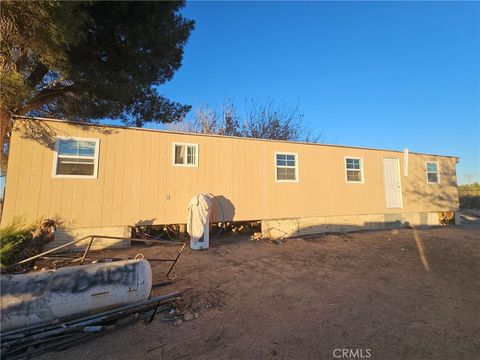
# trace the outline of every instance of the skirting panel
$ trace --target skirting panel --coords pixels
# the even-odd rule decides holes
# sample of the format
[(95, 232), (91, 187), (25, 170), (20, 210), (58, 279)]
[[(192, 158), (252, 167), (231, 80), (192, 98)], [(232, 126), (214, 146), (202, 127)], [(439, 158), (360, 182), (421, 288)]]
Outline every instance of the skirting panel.
[(332, 232), (344, 232), (364, 230), (386, 229), (407, 227), (414, 226), (436, 226), (440, 225), (438, 212), (419, 212), (417, 213), (377, 214), (341, 216), (331, 216), (300, 218), (262, 220), (262, 237), (276, 239)]

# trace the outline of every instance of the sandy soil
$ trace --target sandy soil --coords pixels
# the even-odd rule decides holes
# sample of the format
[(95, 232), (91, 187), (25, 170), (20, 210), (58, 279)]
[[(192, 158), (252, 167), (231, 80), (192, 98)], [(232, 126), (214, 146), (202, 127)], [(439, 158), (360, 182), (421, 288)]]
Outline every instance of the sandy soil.
[[(198, 252), (186, 249), (175, 270), (176, 281), (172, 285), (156, 289), (154, 294), (192, 287), (185, 294), (183, 303), (199, 310), (200, 318), (176, 326), (157, 320), (148, 325), (139, 323), (62, 352), (44, 355), (42, 359), (263, 359), (334, 359), (342, 353), (334, 349), (362, 349), (363, 358), (379, 359), (480, 359), (480, 226), (468, 226), (422, 230), (407, 229), (321, 236), (316, 238), (287, 240), (282, 246), (265, 241), (255, 242), (241, 236), (213, 240), (210, 250)], [(170, 256), (177, 250), (165, 245), (145, 248), (131, 248), (113, 256), (133, 256), (141, 251), (147, 258)], [(160, 281), (168, 265), (152, 262), (156, 281)]]

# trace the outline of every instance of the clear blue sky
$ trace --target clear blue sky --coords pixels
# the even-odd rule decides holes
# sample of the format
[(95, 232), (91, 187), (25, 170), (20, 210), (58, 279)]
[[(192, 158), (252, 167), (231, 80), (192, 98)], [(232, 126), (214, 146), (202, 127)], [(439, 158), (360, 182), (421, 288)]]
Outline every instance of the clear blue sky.
[(308, 126), (325, 131), (328, 143), (400, 150), (407, 146), (410, 151), (459, 156), (458, 184), (466, 183), (466, 175), (472, 175), (475, 182), (480, 180), (480, 3), (476, 2), (235, 2), (189, 2), (183, 12), (185, 16), (196, 21), (196, 27), (185, 49), (183, 64), (171, 82), (160, 87), (159, 91), (168, 98), (197, 107), (203, 105), (218, 107), (229, 97), (241, 108), (246, 98), (265, 103), (268, 99), (299, 106)]
[(232, 99), (241, 108), (247, 98), (263, 103), (268, 99), (299, 106), (308, 126), (325, 131), (328, 143), (403, 150), (407, 146), (411, 151), (459, 156), (458, 181), (465, 184), (467, 174), (474, 176), (474, 181), (480, 181), (480, 45), (479, 32), (480, 4), (475, 2), (461, 3), (433, 2), (356, 2), (189, 2), (182, 13), (197, 22), (185, 51), (183, 64), (171, 82), (160, 87), (159, 91), (168, 98), (197, 107), (203, 105), (219, 107), (226, 97)]

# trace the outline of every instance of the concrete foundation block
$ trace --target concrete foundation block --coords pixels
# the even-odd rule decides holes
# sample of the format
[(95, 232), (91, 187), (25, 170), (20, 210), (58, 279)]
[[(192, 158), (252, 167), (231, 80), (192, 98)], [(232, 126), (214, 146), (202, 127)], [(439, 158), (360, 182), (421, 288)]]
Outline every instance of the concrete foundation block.
[(413, 226), (439, 226), (439, 221), (438, 212), (414, 212), (410, 213), (394, 213), (338, 216), (322, 216), (302, 218), (264, 220), (261, 222), (263, 238), (275, 239), (334, 232), (345, 232), (363, 230), (388, 229), (401, 228)]
[(456, 211), (455, 214), (455, 225), (460, 226), (461, 224), (461, 216), (460, 211)]
[[(105, 227), (83, 228), (57, 228), (54, 241), (46, 246), (45, 249), (46, 250), (62, 245), (71, 241), (76, 240), (89, 235), (99, 235), (112, 236), (126, 238), (131, 238), (131, 233), (130, 228), (126, 226), (119, 226), (117, 227)], [(118, 239), (108, 239), (98, 238), (94, 240), (91, 248), (92, 250), (111, 249), (125, 248), (130, 246), (130, 240)], [(85, 240), (66, 248), (66, 250), (78, 250), (78, 248), (85, 248), (86, 244), (91, 240), (87, 239)]]

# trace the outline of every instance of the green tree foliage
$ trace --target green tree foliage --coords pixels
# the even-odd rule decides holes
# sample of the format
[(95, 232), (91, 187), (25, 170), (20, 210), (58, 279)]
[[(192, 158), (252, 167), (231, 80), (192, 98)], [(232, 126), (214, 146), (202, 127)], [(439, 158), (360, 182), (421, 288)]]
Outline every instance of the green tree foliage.
[(1, 39), (0, 60), (2, 145), (11, 124), (10, 114), (45, 116), (85, 120), (107, 118), (118, 118), (130, 125), (141, 126), (146, 122), (169, 122), (182, 119), (191, 107), (170, 101), (157, 92), (157, 87), (171, 79), (181, 64), (184, 47), (193, 28), (194, 23), (178, 14), (185, 2), (106, 2), (86, 1), (82, 2), (38, 1), (27, 2), (13, 1), (2, 1), (0, 12)]
[(459, 191), (466, 192), (470, 191), (474, 191), (476, 192), (480, 191), (480, 183), (476, 182), (476, 183), (460, 185), (458, 187)]
[(177, 11), (183, 6), (183, 2), (29, 2), (3, 1), (1, 9), (2, 41), (1, 55), (2, 59), (2, 106), (15, 113), (25, 114), (33, 111), (38, 114), (60, 116), (71, 118), (94, 119), (108, 117), (120, 117), (126, 121), (134, 121), (135, 125), (141, 126), (144, 121), (158, 121), (167, 122), (180, 119), (189, 108), (169, 101), (156, 93), (154, 87), (169, 81), (181, 64), (184, 46), (193, 27), (193, 22), (185, 19)]
[(0, 229), (0, 269), (13, 264), (21, 259), (24, 251), (32, 241), (33, 237), (34, 226), (24, 226), (17, 218), (14, 222)]

